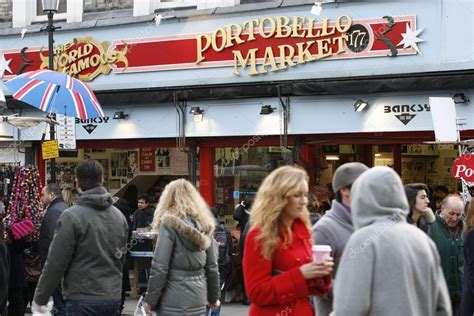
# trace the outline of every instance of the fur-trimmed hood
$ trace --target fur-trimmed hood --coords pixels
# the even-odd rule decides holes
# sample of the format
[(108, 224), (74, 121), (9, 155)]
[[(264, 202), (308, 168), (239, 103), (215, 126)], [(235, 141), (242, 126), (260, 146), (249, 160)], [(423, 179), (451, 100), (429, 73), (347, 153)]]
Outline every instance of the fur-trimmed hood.
[(171, 214), (165, 213), (162, 217), (161, 224), (167, 227), (176, 231), (177, 235), (182, 241), (186, 248), (192, 251), (203, 250), (207, 250), (211, 245), (211, 236), (206, 234), (203, 229), (201, 224), (194, 218), (190, 217), (181, 218)]

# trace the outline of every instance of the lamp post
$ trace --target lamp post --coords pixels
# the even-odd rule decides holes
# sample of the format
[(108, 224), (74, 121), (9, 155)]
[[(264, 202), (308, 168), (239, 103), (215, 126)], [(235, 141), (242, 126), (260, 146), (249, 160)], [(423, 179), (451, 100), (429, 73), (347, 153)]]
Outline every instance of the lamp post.
[[(53, 33), (56, 29), (53, 25), (53, 19), (54, 13), (58, 11), (59, 4), (59, 0), (42, 0), (43, 12), (47, 13), (48, 20), (48, 24), (46, 29), (48, 33), (48, 67), (50, 70), (54, 70), (54, 44)], [(50, 160), (50, 169), (51, 183), (56, 183), (56, 168), (55, 157)], [(50, 125), (50, 139), (53, 140), (55, 139), (55, 127), (52, 122)]]

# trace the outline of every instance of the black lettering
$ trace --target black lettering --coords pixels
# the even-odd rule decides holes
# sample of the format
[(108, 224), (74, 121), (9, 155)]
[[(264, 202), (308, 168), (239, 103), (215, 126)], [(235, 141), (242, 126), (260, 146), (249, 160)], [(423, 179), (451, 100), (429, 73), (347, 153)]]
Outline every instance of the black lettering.
[(410, 110), (410, 106), (408, 105), (401, 105), (401, 112), (409, 112)]
[(75, 118), (75, 124), (79, 124), (81, 121), (79, 118)]
[(426, 111), (430, 111), (430, 105), (428, 104), (424, 104), (424, 107)]
[(103, 119), (104, 123), (108, 123), (109, 117), (104, 117)]
[(421, 104), (419, 104), (417, 105), (418, 109), (417, 111), (420, 112), (422, 112), (424, 108), (423, 107)]
[(392, 111), (395, 113), (399, 113), (400, 111), (400, 105), (396, 105), (392, 107)]
[(391, 113), (391, 109), (390, 106), (384, 106), (384, 113)]

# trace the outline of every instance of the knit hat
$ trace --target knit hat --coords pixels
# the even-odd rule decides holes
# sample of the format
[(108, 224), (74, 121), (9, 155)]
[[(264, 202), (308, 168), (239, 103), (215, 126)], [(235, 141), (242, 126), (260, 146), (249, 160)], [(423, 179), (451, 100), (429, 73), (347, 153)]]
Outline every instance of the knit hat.
[(366, 165), (358, 162), (351, 162), (342, 165), (336, 169), (333, 177), (332, 186), (334, 192), (338, 192), (342, 188), (352, 185), (352, 184), (361, 174), (369, 169)]

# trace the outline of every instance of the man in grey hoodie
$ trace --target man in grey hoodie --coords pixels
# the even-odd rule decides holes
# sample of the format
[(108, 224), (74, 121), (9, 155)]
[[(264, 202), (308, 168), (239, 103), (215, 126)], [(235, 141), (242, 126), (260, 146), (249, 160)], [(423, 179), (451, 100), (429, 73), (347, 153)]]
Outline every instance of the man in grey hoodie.
[(388, 167), (374, 167), (360, 176), (352, 186), (352, 220), (355, 231), (349, 239), (339, 265), (338, 274), (334, 287), (334, 312), (330, 315), (339, 316), (385, 315), (383, 316), (410, 315), (437, 316), (452, 315), (447, 285), (441, 268), (439, 255), (434, 243), (423, 231), (407, 223), (408, 203), (401, 180), (394, 170)]
[[(332, 250), (331, 255), (334, 259), (334, 269), (331, 277), (336, 278), (337, 268), (345, 246), (349, 238), (353, 231), (351, 216), (351, 186), (356, 179), (364, 172), (368, 170), (367, 166), (361, 163), (354, 162), (344, 164), (335, 170), (332, 183), (336, 198), (332, 203), (331, 209), (313, 226), (313, 243), (319, 245), (330, 245)], [(327, 316), (332, 310), (332, 300), (333, 302), (332, 292), (325, 295), (316, 297), (316, 308), (318, 316)]]
[(80, 195), (73, 206), (64, 211), (60, 216), (52, 243), (49, 250), (48, 256), (36, 289), (32, 309), (39, 313), (47, 312), (46, 304), (49, 298), (62, 279), (62, 285), (63, 295), (66, 301), (66, 314), (71, 315), (82, 315), (89, 314), (109, 316), (117, 314), (121, 298), (122, 268), (124, 264), (128, 231), (128, 224), (122, 213), (112, 205), (113, 201), (112, 197), (103, 186), (103, 167), (95, 160), (82, 160), (76, 170), (77, 179)]

